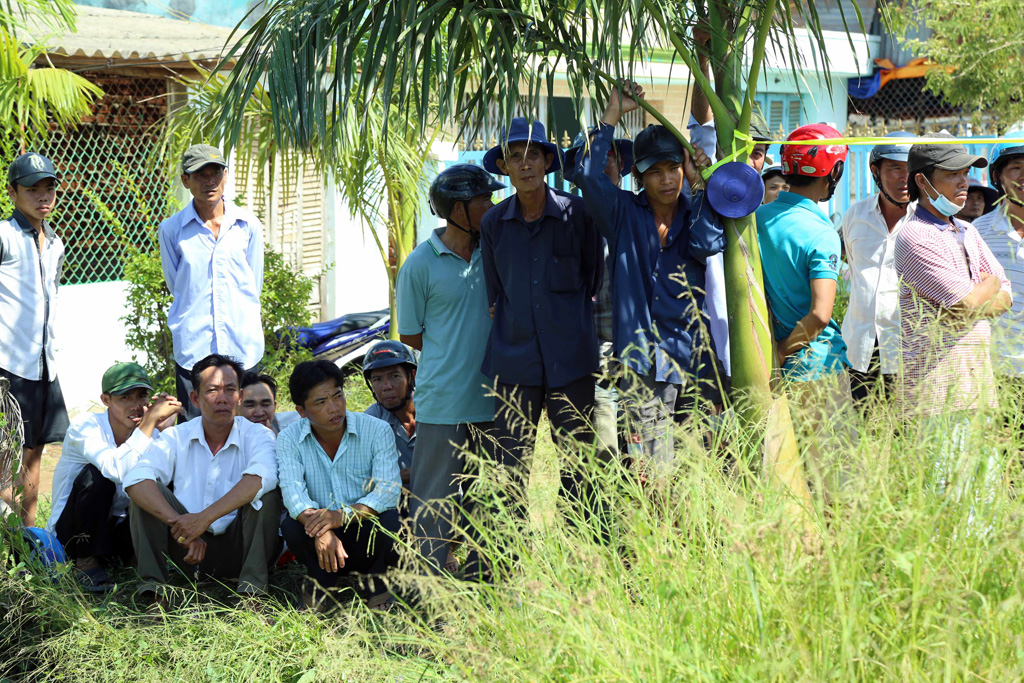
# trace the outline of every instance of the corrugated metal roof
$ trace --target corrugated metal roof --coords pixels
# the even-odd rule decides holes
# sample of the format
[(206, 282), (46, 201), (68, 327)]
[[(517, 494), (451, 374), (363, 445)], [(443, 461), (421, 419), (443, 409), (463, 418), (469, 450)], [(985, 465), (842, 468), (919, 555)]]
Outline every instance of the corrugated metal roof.
[[(230, 29), (129, 11), (77, 5), (77, 31), (50, 35), (43, 40), (50, 48), (50, 53), (78, 57), (108, 59), (174, 61), (218, 59), (228, 51), (224, 46), (231, 33)], [(49, 29), (32, 27), (32, 34), (47, 37)], [(240, 33), (235, 36), (235, 42), (241, 37)]]

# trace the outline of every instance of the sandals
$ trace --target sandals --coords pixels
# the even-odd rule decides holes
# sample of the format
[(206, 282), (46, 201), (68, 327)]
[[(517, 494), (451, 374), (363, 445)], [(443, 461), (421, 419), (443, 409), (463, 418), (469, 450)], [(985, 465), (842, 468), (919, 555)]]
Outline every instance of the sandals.
[(89, 569), (77, 571), (77, 580), (82, 590), (94, 593), (102, 593), (107, 592), (114, 588), (114, 585), (105, 569), (101, 566), (96, 566)]

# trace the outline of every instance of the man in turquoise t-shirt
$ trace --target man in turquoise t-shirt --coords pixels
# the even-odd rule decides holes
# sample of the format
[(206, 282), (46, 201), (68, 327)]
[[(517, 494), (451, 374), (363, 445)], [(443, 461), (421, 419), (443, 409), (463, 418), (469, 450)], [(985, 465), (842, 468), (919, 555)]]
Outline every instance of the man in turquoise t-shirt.
[(806, 141), (806, 144), (783, 145), (782, 158), (783, 173), (791, 191), (780, 192), (776, 200), (757, 209), (758, 238), (778, 364), (788, 392), (794, 399), (791, 404), (794, 422), (808, 450), (809, 472), (819, 491), (834, 493), (849, 477), (838, 461), (844, 451), (856, 446), (857, 434), (853, 421), (845, 345), (838, 325), (832, 318), (840, 265), (841, 244), (839, 235), (817, 203), (830, 199), (841, 177), (848, 147), (829, 144), (827, 138), (841, 138), (840, 132), (824, 124), (812, 124), (796, 129), (787, 140)]
[(446, 227), (432, 232), (428, 240), (418, 245), (408, 257), (398, 275), (396, 291), (399, 336), (402, 342), (421, 351), (416, 379), (416, 439), (411, 470), (409, 512), (418, 549), (429, 562), (431, 572), (440, 572), (445, 565), (455, 517), (451, 506), (465, 472), (464, 450), (479, 452), (483, 446), (483, 434), (492, 427), (495, 406), (487, 378), (480, 372), (491, 327), (479, 240), (481, 216), (492, 207), (491, 193), (505, 187), (480, 167), (468, 164), (456, 164), (439, 173), (430, 187), (430, 204), (434, 213), (448, 222)]

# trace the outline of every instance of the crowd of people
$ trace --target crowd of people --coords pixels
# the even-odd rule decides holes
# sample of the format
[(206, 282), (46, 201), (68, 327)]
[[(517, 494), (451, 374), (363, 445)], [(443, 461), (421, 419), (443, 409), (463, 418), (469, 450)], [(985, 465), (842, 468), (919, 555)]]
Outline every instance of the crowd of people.
[[(472, 494), (474, 452), (508, 477), (497, 502), (525, 525), (533, 450), (543, 411), (564, 458), (560, 492), (567, 505), (589, 504), (595, 495), (583, 464), (627, 459), (650, 487), (669, 478), (677, 456), (672, 434), (683, 406), (728, 406), (731, 364), (723, 261), (725, 226), (706, 195), (702, 171), (718, 156), (716, 125), (703, 98), (695, 96), (688, 128), (693, 154), (665, 127), (651, 124), (632, 140), (614, 135), (623, 115), (638, 108), (643, 88), (627, 82), (612, 94), (598, 122), (564, 152), (548, 141), (542, 124), (520, 117), (509, 122), (481, 165), (457, 164), (440, 171), (430, 186), (430, 208), (444, 223), (410, 253), (396, 279), (398, 341), (379, 341), (367, 351), (362, 372), (376, 402), (363, 413), (347, 410), (344, 373), (327, 360), (301, 362), (287, 385), (294, 413), (278, 413), (276, 381), (259, 373), (264, 338), (260, 316), (264, 232), (257, 217), (223, 199), (227, 161), (217, 148), (196, 144), (183, 155), (180, 178), (193, 200), (159, 227), (163, 273), (174, 300), (168, 313), (176, 367), (176, 396), (156, 393), (143, 367), (124, 361), (106, 370), (99, 390), (105, 412), (82, 415), (69, 425), (55, 363), (54, 316), (64, 250), (48, 221), (56, 199), (58, 176), (48, 158), (26, 153), (9, 165), (8, 190), (15, 214), (0, 224), (0, 373), (9, 380), (26, 422), (19, 509), (25, 525), (34, 524), (42, 445), (63, 440), (47, 527), (62, 543), (85, 590), (109, 591), (111, 562), (134, 562), (146, 598), (166, 608), (169, 561), (188, 574), (231, 579), (245, 601), (264, 595), (284, 545), (308, 571), (302, 602), (316, 608), (345, 575), (368, 576), (371, 605), (394, 599), (376, 578), (398, 563), (397, 539), (406, 533), (422, 572), (494, 580), (493, 550), (461, 516), (481, 514)], [(838, 232), (820, 205), (835, 193), (849, 153), (838, 131), (824, 123), (799, 126), (781, 147), (781, 165), (764, 168), (771, 136), (756, 114), (749, 132), (755, 144), (747, 162), (764, 178), (764, 202), (756, 211), (758, 242), (781, 390), (795, 397), (795, 417), (813, 486), (833, 498), (858, 479), (846, 458), (857, 444), (857, 409), (872, 395), (888, 400), (923, 429), (963, 430), (976, 410), (994, 406), (994, 372), (1018, 376), (1024, 369), (1021, 307), (1010, 294), (1023, 286), (1024, 142), (996, 145), (990, 167), (991, 189), (969, 179), (969, 170), (990, 164), (958, 144), (916, 143), (908, 133), (895, 133), (869, 157), (878, 192), (850, 207)], [(845, 254), (851, 299), (841, 327), (832, 317)], [(951, 473), (968, 454), (966, 441), (953, 439), (935, 463)], [(579, 195), (549, 187), (546, 176), (560, 168)], [(990, 355), (993, 323), (1007, 339)], [(491, 195), (507, 185), (515, 193), (495, 206)], [(469, 540), (462, 568), (454, 548)]]

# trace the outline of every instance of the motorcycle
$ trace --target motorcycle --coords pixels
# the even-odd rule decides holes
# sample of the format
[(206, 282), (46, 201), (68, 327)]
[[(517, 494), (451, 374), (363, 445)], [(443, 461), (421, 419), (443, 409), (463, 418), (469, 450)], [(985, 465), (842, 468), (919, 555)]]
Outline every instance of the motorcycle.
[(390, 317), (388, 308), (378, 311), (350, 313), (332, 320), (315, 323), (306, 327), (292, 328), (291, 334), (294, 343), (311, 350), (315, 359), (333, 361), (346, 375), (361, 372), (363, 358), (369, 346), (379, 339), (387, 338), (390, 327)]

